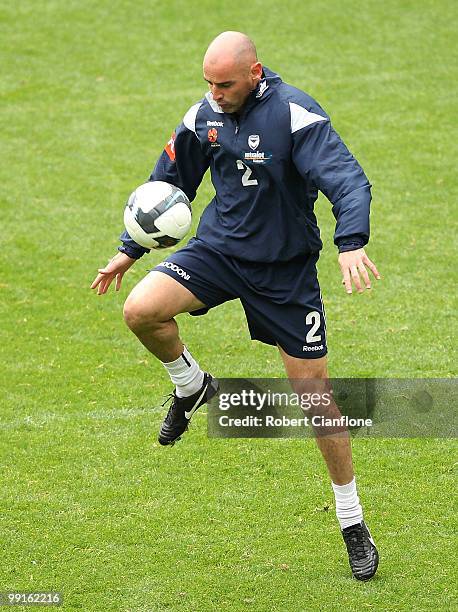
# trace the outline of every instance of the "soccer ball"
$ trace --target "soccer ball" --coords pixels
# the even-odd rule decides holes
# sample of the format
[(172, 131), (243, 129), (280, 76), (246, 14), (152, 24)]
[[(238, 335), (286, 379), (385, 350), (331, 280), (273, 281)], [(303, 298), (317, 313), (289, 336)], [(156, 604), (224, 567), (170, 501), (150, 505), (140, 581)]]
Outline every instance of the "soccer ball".
[(152, 181), (141, 185), (131, 194), (127, 202), (124, 213), (124, 223), (127, 231), (132, 239), (141, 246), (151, 249), (159, 249), (176, 245), (189, 231), (192, 219), (190, 202), (182, 190), (168, 183), (160, 181)]

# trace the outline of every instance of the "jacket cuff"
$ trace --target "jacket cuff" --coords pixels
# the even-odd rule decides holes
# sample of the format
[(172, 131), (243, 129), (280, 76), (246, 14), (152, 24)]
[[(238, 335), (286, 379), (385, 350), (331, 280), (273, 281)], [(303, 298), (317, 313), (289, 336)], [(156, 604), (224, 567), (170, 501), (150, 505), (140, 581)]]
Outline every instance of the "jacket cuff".
[(131, 258), (136, 260), (142, 257), (145, 253), (150, 251), (136, 249), (128, 245), (120, 245), (117, 250), (127, 255)]
[(119, 251), (124, 253), (133, 259), (138, 259), (142, 257), (145, 253), (149, 253), (150, 249), (144, 247), (136, 243), (130, 236), (126, 230), (120, 235), (120, 240), (122, 243), (122, 245), (118, 247), (118, 252)]
[(355, 237), (350, 239), (344, 240), (346, 239), (341, 239), (338, 244), (339, 253), (356, 250), (364, 247), (366, 243), (362, 238), (357, 238)]

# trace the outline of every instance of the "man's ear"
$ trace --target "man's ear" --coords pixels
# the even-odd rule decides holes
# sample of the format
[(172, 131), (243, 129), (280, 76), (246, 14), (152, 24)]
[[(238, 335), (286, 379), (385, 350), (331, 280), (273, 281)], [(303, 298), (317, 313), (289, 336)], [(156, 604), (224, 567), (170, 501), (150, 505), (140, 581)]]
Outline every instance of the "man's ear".
[(257, 62), (251, 66), (251, 74), (253, 79), (261, 79), (262, 77), (262, 70), (263, 70), (261, 62)]

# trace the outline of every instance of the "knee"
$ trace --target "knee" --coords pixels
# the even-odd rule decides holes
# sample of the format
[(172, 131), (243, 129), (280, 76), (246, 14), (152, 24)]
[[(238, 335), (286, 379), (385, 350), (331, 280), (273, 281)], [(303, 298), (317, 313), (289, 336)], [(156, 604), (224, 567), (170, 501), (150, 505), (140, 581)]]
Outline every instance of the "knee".
[(143, 330), (143, 329), (155, 327), (161, 323), (160, 309), (157, 305), (151, 304), (146, 305), (142, 300), (137, 299), (131, 295), (126, 300), (123, 311), (124, 320), (128, 327), (134, 332)]

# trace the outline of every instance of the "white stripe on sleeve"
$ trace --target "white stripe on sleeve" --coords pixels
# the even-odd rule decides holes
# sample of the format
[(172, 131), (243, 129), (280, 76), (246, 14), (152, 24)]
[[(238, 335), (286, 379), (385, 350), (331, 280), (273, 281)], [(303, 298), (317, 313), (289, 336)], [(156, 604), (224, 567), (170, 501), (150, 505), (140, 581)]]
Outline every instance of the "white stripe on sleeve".
[(313, 124), (317, 122), (323, 121), (327, 121), (327, 118), (317, 114), (309, 111), (297, 104), (289, 101), (290, 110), (291, 124), (291, 134), (303, 128)]
[(195, 126), (197, 113), (202, 104), (203, 103), (199, 102), (191, 107), (184, 116), (183, 121), (184, 125), (191, 131), (197, 135)]

